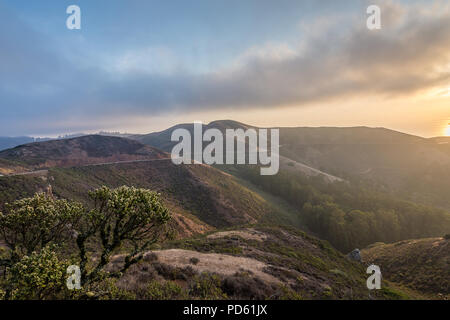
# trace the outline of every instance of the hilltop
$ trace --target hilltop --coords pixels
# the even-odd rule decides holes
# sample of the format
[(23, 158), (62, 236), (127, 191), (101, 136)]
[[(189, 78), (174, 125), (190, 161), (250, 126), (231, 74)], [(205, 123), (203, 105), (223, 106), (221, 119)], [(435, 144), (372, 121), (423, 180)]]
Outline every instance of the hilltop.
[(157, 159), (168, 158), (168, 155), (161, 151), (133, 140), (117, 137), (97, 135), (91, 135), (68, 139), (54, 140), (27, 144), (6, 150), (0, 152), (0, 159), (9, 161), (9, 166), (3, 161), (4, 168), (0, 167), (0, 172), (6, 172), (7, 168), (15, 165), (25, 167), (30, 170), (40, 169), (44, 168), (77, 166), (125, 161)]

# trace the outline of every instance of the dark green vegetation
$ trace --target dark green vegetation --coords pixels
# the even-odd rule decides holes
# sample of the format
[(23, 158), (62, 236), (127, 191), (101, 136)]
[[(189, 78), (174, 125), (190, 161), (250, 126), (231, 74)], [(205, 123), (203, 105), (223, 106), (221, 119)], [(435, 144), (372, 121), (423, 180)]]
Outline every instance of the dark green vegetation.
[(286, 200), (299, 210), (299, 215), (306, 226), (320, 237), (328, 240), (336, 247), (346, 253), (356, 247), (361, 248), (378, 241), (391, 242), (406, 239), (435, 236), (443, 234), (450, 230), (450, 215), (448, 211), (418, 204), (404, 200), (360, 183), (337, 182), (332, 184), (325, 182), (319, 177), (308, 178), (301, 174), (289, 172), (281, 172), (275, 176), (260, 176), (257, 168), (239, 166), (235, 168), (235, 172), (267, 191)]
[[(158, 194), (147, 190), (123, 187), (112, 190), (104, 187), (88, 193), (94, 204), (91, 208), (85, 208), (79, 203), (54, 199), (52, 194), (37, 194), (32, 198), (26, 198), (7, 205), (5, 214), (0, 213), (0, 238), (6, 249), (1, 258), (0, 265), (3, 278), (0, 282), (0, 289), (6, 299), (44, 299), (67, 298), (73, 295), (64, 285), (65, 270), (70, 263), (77, 265), (81, 271), (81, 285), (84, 291), (95, 288), (104, 283), (106, 279), (121, 277), (130, 267), (143, 259), (143, 253), (163, 237), (165, 231), (164, 227), (170, 218), (168, 211), (160, 202)], [(110, 272), (105, 270), (113, 255), (123, 248), (129, 248), (124, 257), (124, 263), (117, 272)], [(78, 295), (88, 292), (78, 291)]]
[(393, 194), (398, 197), (423, 204), (441, 207), (450, 210), (450, 200), (447, 192), (450, 188), (450, 138), (439, 138), (427, 139), (381, 128), (354, 127), (356, 128), (281, 128), (280, 133), (281, 154), (291, 159), (304, 163), (321, 170), (335, 175), (353, 183), (360, 183), (367, 186), (372, 186), (377, 190)]
[(374, 263), (380, 266), (384, 276), (390, 280), (426, 294), (440, 298), (450, 299), (450, 240), (443, 238), (428, 238), (430, 239), (406, 240), (391, 244), (377, 243), (362, 251), (362, 257), (364, 261)]

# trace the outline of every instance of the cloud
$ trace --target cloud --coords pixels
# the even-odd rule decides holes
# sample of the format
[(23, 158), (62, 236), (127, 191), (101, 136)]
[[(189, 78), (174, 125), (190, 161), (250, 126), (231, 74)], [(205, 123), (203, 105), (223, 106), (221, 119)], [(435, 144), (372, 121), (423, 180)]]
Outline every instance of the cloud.
[[(448, 5), (403, 5), (381, 0), (383, 27), (380, 31), (367, 31), (364, 15), (356, 15), (351, 18), (339, 16), (326, 20), (320, 18), (314, 28), (299, 28), (299, 43), (271, 43), (250, 47), (226, 67), (222, 66), (211, 72), (196, 72), (191, 66), (182, 66), (177, 56), (183, 54), (160, 46), (147, 46), (133, 50), (124, 50), (123, 54), (114, 58), (102, 52), (98, 52), (98, 67), (90, 63), (82, 64), (61, 54), (51, 40), (24, 26), (10, 14), (0, 13), (0, 26), (3, 30), (7, 27), (14, 31), (0, 33), (2, 48), (0, 55), (0, 93), (3, 116), (0, 120), (0, 135), (16, 131), (51, 129), (63, 130), (64, 124), (78, 121), (80, 125), (71, 129), (84, 128), (83, 118), (93, 125), (114, 117), (159, 115), (176, 111), (183, 112), (220, 109), (265, 108), (277, 108), (281, 106), (301, 106), (312, 103), (344, 98), (380, 96), (385, 97), (408, 95), (450, 83), (450, 13)], [(110, 57), (102, 61), (102, 56)]]
[[(379, 31), (369, 31), (365, 26), (364, 19), (344, 33), (333, 32), (339, 29), (339, 25), (329, 25), (319, 33), (314, 31), (314, 36), (304, 38), (304, 45), (297, 48), (298, 52), (293, 51), (290, 47), (281, 45), (271, 50), (253, 48), (243, 55), (243, 61), (229, 69), (207, 74), (178, 74), (171, 76), (142, 75), (123, 79), (120, 83), (112, 84), (104, 89), (106, 94), (112, 87), (111, 102), (129, 102), (139, 109), (154, 111), (162, 111), (168, 108), (208, 109), (217, 108), (265, 107), (270, 108), (282, 105), (298, 105), (341, 97), (374, 95), (389, 96), (407, 95), (449, 82), (450, 70), (444, 67), (450, 65), (450, 15), (448, 9), (437, 8), (432, 12), (395, 5), (387, 16), (383, 29)], [(390, 2), (385, 2), (384, 11), (389, 13), (391, 8)]]

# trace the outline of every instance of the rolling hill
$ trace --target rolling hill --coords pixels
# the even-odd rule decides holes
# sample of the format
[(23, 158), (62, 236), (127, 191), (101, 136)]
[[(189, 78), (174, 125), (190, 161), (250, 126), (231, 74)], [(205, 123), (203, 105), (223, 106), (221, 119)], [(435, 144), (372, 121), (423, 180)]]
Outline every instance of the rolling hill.
[[(371, 243), (382, 234), (366, 230), (388, 233), (388, 238), (404, 237), (410, 234), (428, 234), (446, 228), (448, 216), (441, 210), (419, 206), (369, 189), (341, 167), (341, 172), (348, 180), (325, 179), (333, 170), (325, 165), (330, 152), (347, 158), (353, 155), (360, 158), (368, 150), (379, 157), (377, 161), (368, 156), (366, 163), (383, 160), (385, 164), (401, 166), (392, 154), (396, 148), (402, 151), (428, 147), (436, 153), (409, 155), (432, 157), (432, 163), (446, 164), (445, 144), (440, 140), (429, 140), (381, 129), (351, 128), (338, 133), (335, 129), (311, 130), (298, 129), (301, 133), (287, 129), (281, 129), (282, 155), (285, 159), (279, 176), (273, 177), (250, 179), (251, 167), (248, 173), (234, 166), (214, 167), (203, 165), (174, 165), (166, 152), (157, 149), (171, 150), (171, 128), (163, 132), (126, 139), (119, 137), (95, 135), (23, 145), (0, 152), (0, 188), (0, 210), (8, 202), (48, 190), (49, 185), (54, 196), (90, 204), (86, 195), (89, 190), (105, 185), (113, 188), (126, 185), (154, 190), (160, 193), (173, 218), (171, 223), (179, 239), (158, 245), (150, 260), (131, 269), (120, 285), (124, 288), (134, 290), (142, 283), (148, 284), (149, 272), (163, 283), (174, 280), (183, 288), (199, 281), (210, 281), (208, 277), (216, 277), (214, 283), (226, 297), (240, 298), (369, 299), (442, 298), (446, 291), (429, 276), (418, 279), (406, 277), (401, 261), (406, 261), (411, 270), (416, 270), (411, 261), (425, 261), (425, 269), (419, 271), (435, 275), (441, 272), (446, 277), (445, 268), (449, 255), (448, 248), (436, 239), (412, 251), (404, 249), (426, 241), (404, 242), (398, 244), (373, 246), (363, 251), (364, 256), (381, 265), (386, 277), (382, 291), (369, 293), (366, 287), (364, 265), (349, 260), (326, 242), (306, 234), (298, 229), (311, 230), (318, 235), (348, 250), (357, 243)], [(247, 128), (245, 124), (229, 121), (217, 121), (208, 125), (223, 130), (230, 128)], [(387, 156), (378, 155), (386, 145), (391, 145)], [(432, 214), (432, 225), (427, 229), (427, 214)], [(311, 159), (324, 161), (324, 166), (317, 165)], [(349, 154), (341, 153), (341, 145), (344, 150), (355, 152)], [(426, 252), (433, 252), (426, 261)], [(191, 125), (179, 125), (188, 129)]]
[[(450, 189), (450, 140), (445, 137), (428, 139), (383, 128), (353, 127), (343, 128), (327, 127), (311, 128), (307, 127), (287, 128), (280, 129), (280, 160), (282, 169), (302, 173), (309, 176), (320, 176), (331, 182), (344, 180), (374, 186), (381, 191), (395, 194), (403, 198), (420, 203), (450, 209), (450, 200), (444, 191)], [(171, 132), (178, 128), (184, 128), (192, 132), (194, 124), (182, 124), (170, 128), (165, 131), (131, 137), (141, 142), (165, 151), (170, 152), (175, 143), (170, 141)], [(216, 128), (220, 130), (241, 128), (246, 129), (255, 127), (230, 120), (209, 122), (203, 129)]]
[[(116, 137), (96, 135), (91, 135), (68, 139), (54, 140), (36, 143), (27, 144), (6, 150), (0, 152), (0, 160), (4, 160), (0, 163), (0, 173), (5, 172), (15, 166), (21, 166), (31, 170), (56, 167), (66, 167), (87, 165), (105, 163), (168, 158), (168, 154), (149, 146), (143, 145), (135, 141)], [(13, 170), (14, 173), (19, 170)]]
[(370, 246), (362, 251), (362, 257), (364, 261), (376, 264), (380, 266), (383, 276), (390, 280), (420, 292), (440, 298), (450, 299), (450, 240), (442, 238), (430, 238), (426, 239), (420, 239), (406, 240), (391, 244), (377, 243)]
[[(257, 189), (251, 190), (243, 185), (234, 177), (221, 171), (206, 165), (174, 165), (166, 153), (132, 140), (116, 137), (94, 136), (84, 136), (78, 138), (35, 143), (0, 152), (0, 164), (4, 170), (14, 168), (15, 172), (9, 172), (10, 176), (0, 177), (0, 207), (5, 203), (46, 190), (48, 185), (52, 185), (52, 191), (57, 197), (87, 202), (87, 191), (106, 185), (112, 187), (126, 185), (151, 189), (162, 193), (164, 200), (175, 216), (180, 237), (222, 227), (265, 221), (283, 223), (299, 226), (297, 213), (287, 205), (274, 204), (264, 198)], [(26, 170), (24, 175), (21, 170)]]
[[(405, 291), (388, 281), (384, 281), (382, 290), (369, 292), (366, 286), (366, 270), (364, 265), (350, 260), (334, 249), (326, 242), (310, 236), (294, 228), (260, 225), (241, 228), (233, 228), (181, 240), (171, 241), (146, 254), (143, 262), (132, 267), (117, 284), (120, 288), (131, 291), (140, 299), (280, 299), (300, 300), (319, 299), (325, 300), (338, 299), (347, 300), (372, 299), (407, 299), (424, 298), (415, 291)], [(117, 256), (110, 269), (114, 270), (123, 263), (123, 256)], [(150, 281), (156, 290), (149, 293), (146, 288)]]

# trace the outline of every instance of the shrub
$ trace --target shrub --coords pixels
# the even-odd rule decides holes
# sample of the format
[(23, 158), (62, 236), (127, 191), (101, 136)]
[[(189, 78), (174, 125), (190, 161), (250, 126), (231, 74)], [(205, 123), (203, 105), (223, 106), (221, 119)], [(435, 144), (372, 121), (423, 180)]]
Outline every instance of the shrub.
[(18, 262), (12, 266), (9, 270), (7, 279), (8, 285), (9, 298), (21, 300), (32, 300), (59, 299), (67, 297), (69, 293), (66, 287), (66, 271), (69, 264), (64, 261), (60, 261), (57, 256), (52, 247), (45, 247), (39, 253), (34, 252), (29, 256), (25, 256)]
[(280, 292), (276, 297), (277, 299), (282, 300), (301, 300), (303, 299), (302, 296), (288, 287), (284, 285), (283, 285), (281, 286), (280, 287)]
[(450, 240), (450, 234), (446, 234), (444, 237), (444, 239), (449, 240)]
[(200, 299), (207, 299), (214, 300), (223, 299), (227, 299), (227, 295), (222, 291), (221, 286), (222, 285), (220, 277), (216, 275), (212, 275), (204, 273), (199, 276), (195, 276), (192, 280), (189, 287), (189, 292), (191, 297), (196, 297)]
[(274, 290), (260, 279), (255, 277), (246, 276), (241, 274), (236, 274), (236, 275), (225, 278), (222, 283), (222, 288), (223, 292), (234, 299), (251, 299), (262, 300), (269, 296), (273, 294)]
[(153, 266), (157, 273), (166, 279), (173, 280), (185, 280), (185, 281), (193, 277), (197, 273), (192, 269), (191, 265), (184, 268), (180, 268), (171, 266), (166, 264), (158, 263), (154, 263), (154, 265)]
[(386, 287), (381, 288), (381, 292), (386, 299), (393, 300), (409, 300), (409, 297), (405, 294), (404, 293), (394, 289)]
[(152, 300), (178, 300), (187, 299), (188, 297), (187, 291), (181, 287), (176, 283), (172, 281), (167, 281), (163, 283), (154, 280), (149, 283), (147, 290), (147, 299)]
[(191, 264), (196, 265), (199, 263), (199, 259), (195, 257), (191, 257), (193, 258), (189, 258), (191, 259), (189, 260)]
[(10, 248), (15, 248), (10, 252), (9, 263), (13, 264), (17, 262), (25, 255), (30, 255), (35, 251), (39, 251), (48, 244), (52, 243), (56, 243), (60, 244), (72, 238), (74, 233), (73, 229), (82, 214), (83, 209), (81, 204), (64, 200), (55, 200), (53, 197), (43, 193), (40, 193), (31, 198), (22, 199), (6, 205), (6, 214), (0, 213), (0, 232), (2, 239)]
[[(171, 218), (167, 208), (163, 205), (159, 194), (148, 190), (125, 186), (112, 190), (104, 186), (89, 193), (90, 198), (95, 204), (95, 208), (83, 216), (83, 226), (77, 236), (77, 243), (80, 254), (80, 266), (84, 283), (99, 281), (101, 273), (109, 263), (112, 255), (125, 243), (135, 248), (125, 256), (124, 266), (113, 276), (119, 276), (127, 271), (130, 267), (143, 259), (143, 253), (163, 237), (167, 230), (166, 224)], [(102, 247), (99, 261), (92, 271), (88, 271), (86, 267), (88, 260), (86, 245), (92, 237), (97, 238)]]
[(102, 295), (98, 298), (101, 300), (132, 300), (136, 299), (136, 297), (133, 293), (121, 288), (116, 285), (117, 281), (116, 279), (106, 279), (106, 280), (99, 284), (99, 288), (97, 290), (101, 290)]

